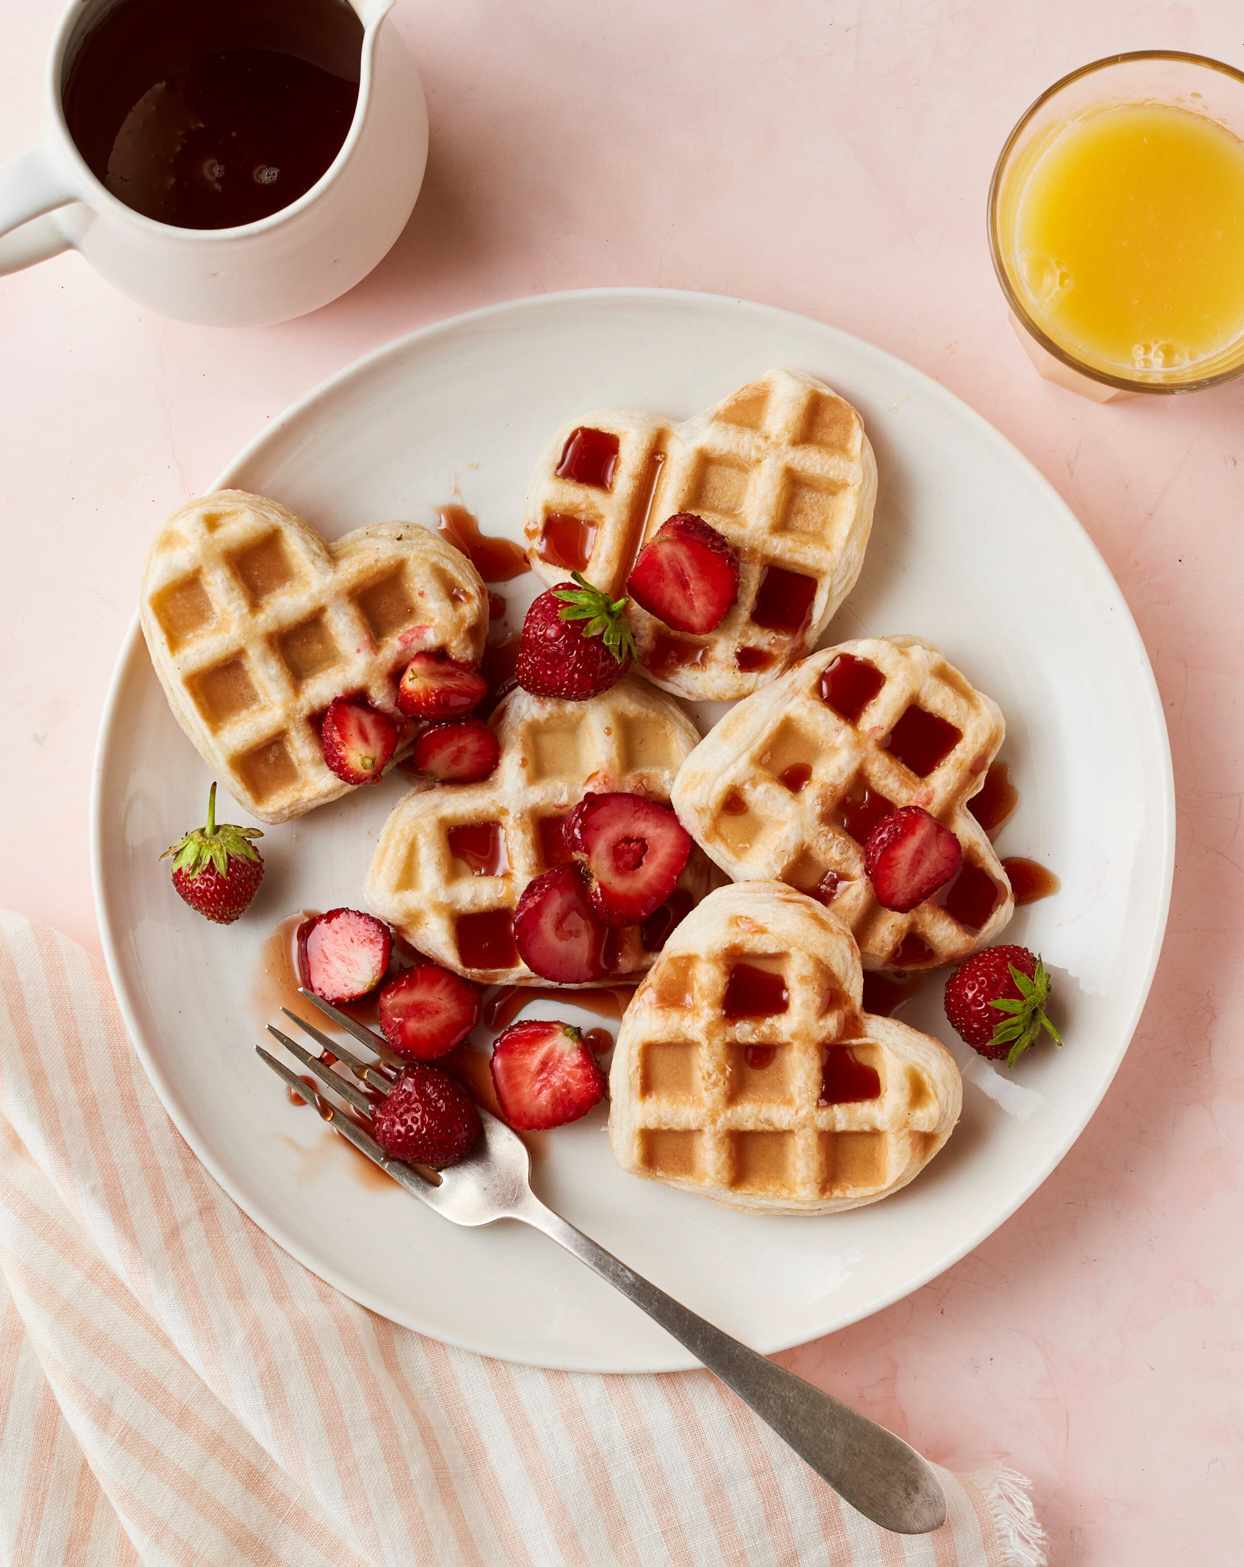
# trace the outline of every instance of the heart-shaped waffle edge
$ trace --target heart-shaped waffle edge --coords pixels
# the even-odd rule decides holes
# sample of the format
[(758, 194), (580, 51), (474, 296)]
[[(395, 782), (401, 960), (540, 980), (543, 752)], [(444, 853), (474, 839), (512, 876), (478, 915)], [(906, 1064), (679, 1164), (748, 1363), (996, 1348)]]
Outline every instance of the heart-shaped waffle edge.
[[(842, 878), (829, 906), (856, 936), (867, 969), (921, 970), (955, 962), (996, 938), (1014, 914), (1013, 891), (989, 838), (967, 807), (1006, 737), (1001, 710), (935, 649), (914, 637), (887, 637), (849, 641), (809, 656), (773, 684), (734, 707), (708, 734), (682, 767), (672, 795), (680, 818), (708, 855), (734, 880), (775, 878), (811, 894), (829, 871)], [(860, 844), (842, 824), (843, 805), (868, 787), (895, 808), (919, 803), (936, 816), (958, 837), (965, 855), (960, 878), (907, 915), (884, 910), (873, 895)], [(883, 745), (917, 697), (931, 715), (958, 728), (960, 740), (926, 776), (917, 776)], [(819, 691), (824, 672), (843, 653), (873, 666), (885, 682), (853, 723), (829, 707)], [(971, 929), (943, 907), (967, 906), (972, 888), (963, 877), (977, 878), (977, 890), (988, 894), (991, 881), (996, 901), (984, 921)]]
[[(739, 597), (715, 631), (700, 638), (674, 632), (636, 605), (631, 606), (642, 673), (660, 688), (693, 700), (735, 700), (770, 682), (814, 644), (859, 577), (869, 537), (877, 487), (876, 459), (857, 410), (822, 382), (784, 370), (774, 370), (731, 394), (708, 412), (679, 425), (641, 413), (609, 412), (564, 424), (541, 459), (526, 502), (524, 535), (533, 568), (549, 582), (563, 581), (575, 569), (611, 595), (621, 594), (635, 553), (671, 514), (684, 511), (699, 515), (733, 544), (740, 555)], [(617, 454), (603, 486), (558, 475), (568, 440), (579, 429), (598, 430), (617, 440)], [(782, 608), (810, 578), (815, 584), (802, 625), (779, 630)]]
[(488, 592), (470, 560), (436, 534), (418, 524), (390, 523), (361, 528), (329, 543), (299, 516), (273, 500), (239, 491), (219, 491), (186, 504), (164, 524), (149, 554), (142, 585), (140, 620), (154, 668), (176, 719), (205, 762), (254, 817), (277, 824), (351, 792), (324, 764), (314, 720), (335, 696), (359, 691), (396, 717), (396, 674), (415, 651), (437, 649), (474, 664), (481, 656), (488, 626)]
[[(399, 802), (383, 828), (365, 887), (368, 906), (424, 954), (482, 984), (547, 985), (551, 982), (532, 972), (513, 951), (509, 916), (528, 882), (557, 861), (549, 850), (558, 829), (543, 826), (567, 815), (588, 789), (635, 791), (667, 802), (677, 770), (698, 741), (698, 730), (676, 703), (629, 677), (588, 703), (537, 697), (517, 687), (501, 704), (493, 719), (501, 749), (497, 770), (481, 783), (416, 791)], [(636, 926), (621, 930), (616, 983), (628, 983), (649, 966), (656, 953), (644, 949)], [(471, 862), (453, 853), (450, 830), (491, 825), (494, 834), (478, 833), (471, 852), (482, 866), (495, 865), (494, 874), (474, 873)], [(697, 850), (678, 883), (695, 902), (705, 893), (710, 868)], [(463, 961), (458, 942), (497, 941), (497, 963), (482, 965)], [(607, 976), (595, 984), (615, 983)]]
[[(611, 1065), (609, 1135), (615, 1157), (624, 1169), (750, 1211), (808, 1214), (840, 1212), (887, 1198), (914, 1179), (946, 1143), (962, 1111), (962, 1082), (954, 1059), (940, 1042), (898, 1021), (861, 1012), (862, 969), (853, 937), (830, 911), (781, 883), (751, 881), (714, 890), (676, 929), (629, 1005), (620, 1028)], [(780, 971), (788, 992), (786, 1011), (759, 1018), (727, 1018), (724, 996), (738, 963)], [(848, 1046), (858, 1065), (877, 1072), (878, 1096), (833, 1103), (819, 1102), (827, 1053)]]

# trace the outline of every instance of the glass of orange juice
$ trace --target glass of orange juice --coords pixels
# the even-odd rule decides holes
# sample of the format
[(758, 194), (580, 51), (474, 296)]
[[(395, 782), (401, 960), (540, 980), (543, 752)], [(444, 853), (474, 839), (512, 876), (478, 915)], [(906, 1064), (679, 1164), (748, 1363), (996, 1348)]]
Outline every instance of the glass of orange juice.
[(989, 192), (988, 228), (993, 262), (1024, 344), (1043, 373), (1103, 401), (1124, 392), (1173, 393), (1201, 389), (1244, 373), (1244, 74), (1226, 64), (1189, 53), (1146, 51), (1099, 59), (1055, 83), (1022, 115), (999, 156)]

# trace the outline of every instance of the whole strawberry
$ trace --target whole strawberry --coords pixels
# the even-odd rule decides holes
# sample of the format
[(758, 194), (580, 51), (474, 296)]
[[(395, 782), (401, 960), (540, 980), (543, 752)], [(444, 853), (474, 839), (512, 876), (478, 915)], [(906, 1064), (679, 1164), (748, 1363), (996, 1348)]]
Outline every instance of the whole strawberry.
[(1060, 1033), (1044, 1011), (1052, 984), (1042, 959), (1018, 945), (1003, 945), (976, 952), (961, 964), (947, 981), (944, 1000), (946, 1017), (963, 1040), (988, 1059), (1006, 1058), (1009, 1067), (1046, 1031), (1059, 1046), (1063, 1043)]
[(532, 694), (572, 700), (586, 700), (610, 688), (624, 674), (635, 652), (633, 635), (626, 613), (626, 598), (614, 600), (574, 572), (574, 586), (564, 585), (544, 591), (528, 608), (522, 629), (515, 673), (518, 684)]
[(259, 829), (215, 822), (216, 782), (210, 787), (206, 824), (185, 834), (179, 841), (169, 847), (161, 857), (172, 856), (171, 880), (175, 889), (187, 904), (212, 922), (227, 924), (237, 920), (250, 904), (262, 880), (265, 868), (261, 855), (251, 840), (263, 836)]
[(462, 1161), (474, 1150), (483, 1137), (483, 1125), (476, 1105), (464, 1088), (440, 1068), (416, 1061), (401, 1071), (391, 1091), (374, 1109), (373, 1124), (375, 1139), (389, 1157), (441, 1169)]

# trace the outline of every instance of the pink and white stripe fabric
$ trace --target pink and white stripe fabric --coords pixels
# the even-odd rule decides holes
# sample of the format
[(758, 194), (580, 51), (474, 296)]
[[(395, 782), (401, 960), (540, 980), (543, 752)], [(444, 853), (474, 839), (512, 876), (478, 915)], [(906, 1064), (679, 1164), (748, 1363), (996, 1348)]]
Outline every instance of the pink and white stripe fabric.
[(457, 1352), (371, 1315), (305, 1271), (244, 1217), (201, 1169), (163, 1112), (129, 1047), (105, 977), (79, 948), (12, 915), (0, 915), (0, 1562), (18, 1567), (98, 1567), (135, 1563), (175, 1567), (460, 1567), (584, 1567), (661, 1564), (857, 1567), (1040, 1567), (1045, 1554), (1023, 1481), (1004, 1469), (943, 1478), (951, 1519), (935, 1537), (903, 1541), (862, 1522), (706, 1373), (616, 1378), (543, 1372)]

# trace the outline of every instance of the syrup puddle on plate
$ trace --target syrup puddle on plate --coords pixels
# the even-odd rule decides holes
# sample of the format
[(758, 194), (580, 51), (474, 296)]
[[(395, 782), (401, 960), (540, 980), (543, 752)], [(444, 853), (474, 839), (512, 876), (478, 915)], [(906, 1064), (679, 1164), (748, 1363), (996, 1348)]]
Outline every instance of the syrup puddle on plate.
[(485, 1001), (481, 1010), (481, 1022), (488, 1028), (500, 1031), (509, 1026), (528, 1005), (538, 1002), (554, 1002), (564, 1006), (572, 1005), (606, 1019), (620, 1020), (634, 992), (633, 987), (605, 987), (576, 990), (563, 988), (556, 989), (525, 986), (504, 986), (493, 992)]
[(305, 1011), (308, 1004), (300, 994), (296, 950), (298, 929), (307, 920), (315, 917), (319, 910), (305, 910), (281, 920), (264, 940), (252, 992), (257, 1015), (263, 1026), (279, 1020), (282, 1007)]
[(475, 516), (461, 504), (449, 503), (438, 508), (438, 530), (443, 537), (469, 558), (485, 583), (509, 582), (531, 570), (525, 550), (508, 538), (483, 533)]
[(1025, 906), (1055, 894), (1061, 887), (1060, 879), (1046, 867), (1031, 858), (1014, 856), (1002, 859), (1003, 869), (1011, 883), (1014, 900), (1017, 906)]

